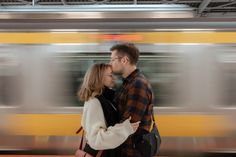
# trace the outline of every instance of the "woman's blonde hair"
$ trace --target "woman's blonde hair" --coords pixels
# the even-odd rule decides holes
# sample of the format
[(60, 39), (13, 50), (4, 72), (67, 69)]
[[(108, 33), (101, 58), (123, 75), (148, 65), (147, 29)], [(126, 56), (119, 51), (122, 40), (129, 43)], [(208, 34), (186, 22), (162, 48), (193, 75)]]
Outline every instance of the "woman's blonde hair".
[(103, 82), (103, 77), (104, 73), (107, 68), (111, 68), (111, 65), (109, 64), (102, 63), (98, 63), (93, 65), (88, 69), (88, 70), (85, 75), (82, 83), (80, 88), (78, 92), (78, 96), (81, 101), (88, 101), (89, 99), (94, 97), (98, 95), (101, 95), (104, 87)]

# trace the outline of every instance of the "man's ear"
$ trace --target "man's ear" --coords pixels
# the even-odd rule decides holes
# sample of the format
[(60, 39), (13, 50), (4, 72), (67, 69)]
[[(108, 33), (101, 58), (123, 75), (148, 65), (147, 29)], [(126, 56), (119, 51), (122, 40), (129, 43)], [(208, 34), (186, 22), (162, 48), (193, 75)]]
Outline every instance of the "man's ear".
[(124, 56), (121, 61), (123, 62), (121, 63), (125, 63), (125, 64), (129, 62), (129, 58), (126, 56)]

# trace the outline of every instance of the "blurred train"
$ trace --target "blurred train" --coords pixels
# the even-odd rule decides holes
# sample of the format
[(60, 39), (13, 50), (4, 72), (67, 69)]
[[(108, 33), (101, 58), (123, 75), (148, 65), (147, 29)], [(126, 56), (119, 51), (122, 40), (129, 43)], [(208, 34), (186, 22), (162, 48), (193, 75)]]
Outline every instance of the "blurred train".
[[(165, 155), (201, 154), (216, 153), (236, 153), (236, 82), (236, 30), (235, 21), (222, 19), (159, 19), (151, 17), (136, 16), (131, 18), (127, 15), (118, 18), (115, 14), (103, 13), (104, 17), (97, 18), (70, 18), (70, 16), (52, 18), (46, 14), (42, 15), (14, 14), (9, 12), (0, 24), (0, 146), (1, 152), (30, 151), (47, 151), (55, 153), (73, 153), (79, 144), (79, 135), (74, 134), (79, 127), (83, 103), (77, 100), (76, 93), (85, 72), (89, 66), (97, 62), (110, 62), (110, 47), (119, 42), (134, 42), (141, 51), (140, 60), (138, 66), (145, 74), (152, 84), (155, 95), (155, 118), (163, 140), (160, 154)], [(122, 80), (117, 75), (117, 88)]]

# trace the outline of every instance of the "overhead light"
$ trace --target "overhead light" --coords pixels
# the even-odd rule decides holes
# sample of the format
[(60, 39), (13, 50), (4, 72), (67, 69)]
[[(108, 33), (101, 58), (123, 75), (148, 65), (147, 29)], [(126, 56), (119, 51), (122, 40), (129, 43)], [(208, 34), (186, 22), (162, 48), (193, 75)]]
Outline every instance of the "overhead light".
[(21, 16), (17, 13), (21, 13), (30, 14), (31, 18), (39, 18), (35, 15), (39, 13), (41, 18), (45, 13), (56, 14), (59, 16), (57, 17), (53, 16), (45, 17), (43, 18), (50, 19), (52, 18), (55, 19), (69, 18), (74, 19), (99, 19), (104, 18), (125, 19), (156, 18), (190, 18), (194, 17), (194, 13), (193, 8), (186, 5), (168, 4), (162, 4), (158, 5), (80, 5), (70, 6), (66, 5), (62, 6), (22, 6), (14, 7), (10, 6), (1, 8), (0, 12), (2, 12), (0, 16), (2, 17), (3, 15), (2, 13), (8, 14), (12, 12), (17, 14), (15, 15), (13, 16)]
[(53, 6), (44, 6), (40, 5), (30, 6), (31, 5), (25, 6), (8, 6), (0, 7), (0, 12), (11, 11), (24, 11), (37, 12), (42, 11), (42, 12), (46, 11), (55, 12), (90, 12), (105, 11), (105, 12), (109, 11), (113, 12), (120, 11), (151, 11), (149, 12), (156, 11), (193, 11), (193, 8), (189, 7), (188, 5), (172, 4), (162, 4), (158, 5), (71, 5)]

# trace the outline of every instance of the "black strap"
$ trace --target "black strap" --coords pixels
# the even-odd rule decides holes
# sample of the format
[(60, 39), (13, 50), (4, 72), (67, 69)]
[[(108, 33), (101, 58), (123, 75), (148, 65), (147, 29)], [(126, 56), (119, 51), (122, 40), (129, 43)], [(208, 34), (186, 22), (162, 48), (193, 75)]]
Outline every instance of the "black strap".
[(79, 149), (81, 149), (82, 151), (84, 137), (84, 130), (83, 129), (82, 126), (76, 131), (76, 134), (79, 134), (81, 131), (82, 129), (83, 131), (82, 132), (81, 141), (80, 142)]
[(81, 149), (82, 151), (84, 137), (84, 130), (83, 130), (81, 139), (79, 149)]
[(103, 151), (104, 150), (98, 150), (100, 151), (96, 150), (95, 150), (92, 148), (86, 143), (84, 148), (83, 149), (84, 137), (84, 131), (82, 125), (76, 132), (76, 134), (79, 134), (82, 130), (82, 134), (80, 142), (79, 147), (80, 150), (84, 150), (86, 153), (85, 152), (84, 157), (86, 157), (87, 152), (88, 153), (94, 156), (99, 157), (102, 155)]
[(155, 124), (156, 126), (154, 115), (154, 106), (152, 110), (152, 115), (153, 127), (151, 128), (154, 128)]
[(77, 134), (83, 129), (82, 126), (76, 131), (76, 135)]

